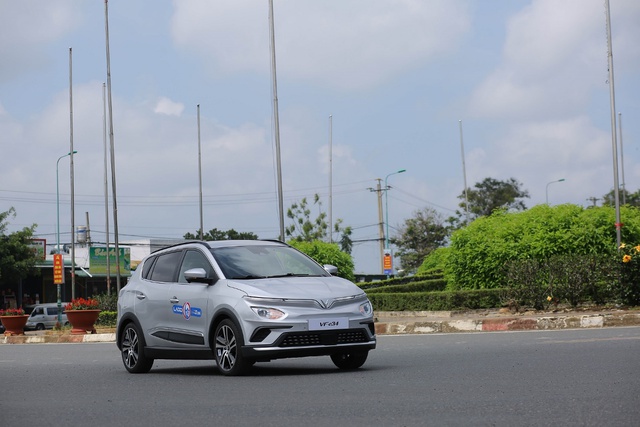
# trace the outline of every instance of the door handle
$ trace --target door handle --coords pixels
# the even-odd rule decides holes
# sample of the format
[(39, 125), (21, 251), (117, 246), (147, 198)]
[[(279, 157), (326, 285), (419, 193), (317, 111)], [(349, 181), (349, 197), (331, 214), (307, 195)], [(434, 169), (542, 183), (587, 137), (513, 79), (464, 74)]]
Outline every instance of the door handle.
[(173, 298), (170, 298), (170, 302), (174, 304), (175, 304), (179, 303), (179, 299), (178, 298), (174, 296)]
[(146, 299), (146, 295), (145, 295), (142, 293), (137, 293), (136, 296), (137, 299), (141, 300)]

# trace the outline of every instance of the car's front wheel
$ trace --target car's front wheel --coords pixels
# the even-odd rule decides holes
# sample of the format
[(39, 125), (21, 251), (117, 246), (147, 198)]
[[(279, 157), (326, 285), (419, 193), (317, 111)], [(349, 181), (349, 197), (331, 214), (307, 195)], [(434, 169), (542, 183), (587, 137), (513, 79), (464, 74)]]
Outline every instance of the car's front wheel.
[(215, 333), (215, 338), (214, 351), (217, 364), (219, 370), (223, 375), (232, 376), (242, 375), (251, 367), (253, 363), (242, 356), (240, 347), (243, 341), (241, 332), (238, 326), (230, 319), (225, 319), (220, 322), (216, 328)]
[(127, 371), (131, 373), (145, 373), (149, 372), (155, 360), (144, 356), (144, 343), (142, 335), (138, 327), (133, 323), (128, 323), (120, 336), (120, 346), (123, 363)]
[(331, 359), (336, 366), (340, 369), (347, 370), (351, 370), (356, 369), (362, 366), (365, 362), (368, 356), (368, 350), (363, 352), (341, 353), (331, 355)]

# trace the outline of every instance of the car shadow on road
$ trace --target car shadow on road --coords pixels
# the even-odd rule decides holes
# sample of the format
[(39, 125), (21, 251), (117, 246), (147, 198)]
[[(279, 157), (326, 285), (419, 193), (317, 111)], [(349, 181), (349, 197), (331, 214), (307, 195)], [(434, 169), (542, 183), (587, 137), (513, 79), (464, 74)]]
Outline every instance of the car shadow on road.
[[(356, 373), (374, 372), (380, 370), (379, 366), (369, 368), (365, 366), (355, 370), (341, 370), (335, 367), (325, 366), (312, 367), (308, 366), (286, 366), (282, 364), (276, 365), (270, 365), (270, 363), (258, 363), (240, 377), (300, 376), (319, 375), (335, 374), (346, 375)], [(187, 376), (215, 376), (224, 377), (214, 364), (207, 366), (203, 365), (197, 366), (173, 367), (161, 368), (163, 367), (154, 367), (148, 374), (176, 375)]]

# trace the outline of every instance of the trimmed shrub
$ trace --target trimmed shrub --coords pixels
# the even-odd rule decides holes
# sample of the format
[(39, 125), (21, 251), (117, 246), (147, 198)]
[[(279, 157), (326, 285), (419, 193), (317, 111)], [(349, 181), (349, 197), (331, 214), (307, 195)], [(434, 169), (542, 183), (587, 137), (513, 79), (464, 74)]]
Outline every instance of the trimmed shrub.
[(379, 287), (369, 289), (365, 292), (369, 293), (389, 293), (412, 292), (426, 292), (443, 291), (446, 287), (446, 281), (442, 278), (436, 279), (419, 281), (415, 281), (411, 283), (405, 284), (381, 286)]
[(101, 311), (97, 320), (96, 325), (104, 327), (115, 327), (117, 322), (117, 311)]
[(376, 311), (444, 311), (472, 309), (487, 309), (499, 307), (502, 289), (493, 289), (491, 290), (478, 290), (451, 292), (433, 292), (391, 293), (375, 293), (368, 295), (373, 306)]

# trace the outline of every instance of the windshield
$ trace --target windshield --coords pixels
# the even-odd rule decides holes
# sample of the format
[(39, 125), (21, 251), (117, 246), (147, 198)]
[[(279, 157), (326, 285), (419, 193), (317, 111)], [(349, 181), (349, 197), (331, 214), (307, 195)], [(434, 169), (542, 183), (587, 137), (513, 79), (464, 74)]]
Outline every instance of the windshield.
[(303, 254), (288, 246), (254, 245), (247, 246), (236, 246), (210, 249), (213, 256), (227, 279), (252, 279), (294, 276), (330, 276), (323, 268)]

